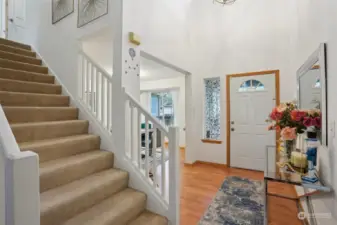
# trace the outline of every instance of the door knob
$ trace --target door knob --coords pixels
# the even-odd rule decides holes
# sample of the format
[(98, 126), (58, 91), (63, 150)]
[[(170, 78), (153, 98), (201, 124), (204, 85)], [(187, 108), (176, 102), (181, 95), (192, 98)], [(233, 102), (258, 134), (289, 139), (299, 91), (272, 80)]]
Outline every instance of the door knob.
[(234, 121), (231, 121), (231, 124), (234, 124)]
[(234, 131), (236, 130), (233, 128), (231, 128), (232, 133)]
[(9, 18), (9, 21), (13, 23), (14, 21), (14, 19), (13, 18)]

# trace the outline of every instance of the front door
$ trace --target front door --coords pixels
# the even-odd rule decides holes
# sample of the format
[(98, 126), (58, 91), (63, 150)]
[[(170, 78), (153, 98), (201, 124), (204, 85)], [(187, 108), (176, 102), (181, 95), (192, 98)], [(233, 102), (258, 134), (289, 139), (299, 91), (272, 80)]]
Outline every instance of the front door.
[(266, 156), (265, 151), (266, 145), (275, 145), (275, 141), (276, 139), (274, 131), (268, 131), (266, 119), (273, 108), (276, 104), (276, 100), (275, 73), (250, 76), (237, 76), (230, 77), (230, 150), (230, 163), (231, 167), (241, 168), (262, 171), (265, 169), (266, 160), (265, 159)]
[(26, 0), (8, 0), (8, 39), (20, 42), (23, 42), (24, 38), (25, 23), (26, 17)]

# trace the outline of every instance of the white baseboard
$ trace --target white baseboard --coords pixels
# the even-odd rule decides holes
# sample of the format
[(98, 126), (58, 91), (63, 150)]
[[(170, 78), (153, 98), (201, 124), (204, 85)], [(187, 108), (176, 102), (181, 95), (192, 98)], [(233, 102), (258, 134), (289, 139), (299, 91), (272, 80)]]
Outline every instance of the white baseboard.
[(89, 133), (95, 134), (101, 137), (101, 149), (115, 153), (114, 154), (114, 167), (127, 171), (129, 174), (129, 187), (130, 187), (143, 192), (147, 195), (147, 209), (148, 209), (155, 213), (168, 217), (168, 209), (167, 205), (161, 198), (159, 194), (153, 191), (153, 187), (147, 182), (143, 178), (139, 170), (134, 168), (133, 164), (127, 159), (125, 158), (122, 150), (116, 149), (112, 136), (107, 133), (103, 127), (99, 124), (86, 107), (82, 104), (80, 100), (74, 97), (63, 84), (57, 75), (51, 68), (48, 64), (36, 50), (34, 46), (31, 46), (36, 53), (38, 58), (42, 60), (43, 64), (49, 69), (50, 75), (54, 76), (56, 83), (62, 86), (62, 94), (70, 97), (70, 105), (79, 108), (79, 118), (85, 120), (89, 120)]

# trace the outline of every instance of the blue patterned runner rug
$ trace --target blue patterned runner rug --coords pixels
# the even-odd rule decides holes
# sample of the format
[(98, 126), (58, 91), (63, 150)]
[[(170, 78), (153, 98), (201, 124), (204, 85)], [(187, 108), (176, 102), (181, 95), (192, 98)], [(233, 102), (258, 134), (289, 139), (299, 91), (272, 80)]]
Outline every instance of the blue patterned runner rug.
[(199, 223), (199, 225), (263, 225), (264, 221), (264, 188), (263, 181), (256, 181), (239, 177), (228, 177), (223, 183), (221, 187)]

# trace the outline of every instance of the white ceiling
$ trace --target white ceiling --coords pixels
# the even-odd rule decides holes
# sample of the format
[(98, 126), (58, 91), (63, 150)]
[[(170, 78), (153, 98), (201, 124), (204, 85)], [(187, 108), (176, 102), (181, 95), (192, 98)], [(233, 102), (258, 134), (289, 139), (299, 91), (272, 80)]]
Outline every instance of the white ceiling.
[[(112, 39), (113, 35), (111, 29), (103, 29), (103, 30), (96, 32), (95, 35), (92, 35), (83, 39), (82, 40), (83, 47), (85, 52), (108, 72), (112, 74), (113, 50), (113, 44)], [(174, 70), (164, 66), (152, 60), (141, 57), (140, 66), (140, 77), (141, 81), (146, 81), (173, 78), (184, 76), (185, 75)]]

